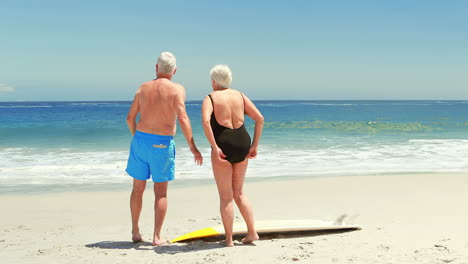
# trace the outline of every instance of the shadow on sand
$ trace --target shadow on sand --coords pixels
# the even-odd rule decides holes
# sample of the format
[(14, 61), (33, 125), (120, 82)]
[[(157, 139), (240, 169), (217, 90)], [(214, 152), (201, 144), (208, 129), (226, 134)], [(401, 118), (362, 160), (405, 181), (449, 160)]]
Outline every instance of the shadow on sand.
[(137, 242), (137, 243), (129, 241), (103, 241), (99, 242), (85, 245), (86, 247), (91, 248), (112, 249), (127, 249), (144, 250), (148, 250), (153, 248), (152, 244), (149, 242)]
[(84, 245), (89, 248), (112, 249), (125, 249), (146, 250), (150, 250), (156, 253), (161, 254), (169, 254), (173, 255), (179, 253), (184, 253), (188, 252), (197, 251), (209, 250), (217, 248), (224, 248), (223, 244), (219, 241), (215, 242), (206, 242), (198, 240), (199, 241), (192, 241), (189, 243), (173, 243), (165, 244), (158, 246), (154, 246), (149, 242), (138, 242), (136, 243), (128, 241), (105, 241)]
[[(223, 242), (224, 236), (217, 236), (212, 237), (188, 240), (183, 242), (166, 244), (154, 247), (150, 242), (141, 242), (135, 243), (128, 241), (104, 241), (85, 245), (89, 248), (114, 249), (124, 249), (147, 250), (151, 250), (159, 254), (168, 254), (172, 255), (182, 253), (215, 249), (224, 247)], [(260, 240), (284, 239), (304, 237), (312, 237), (351, 232), (359, 229), (345, 229), (347, 230), (310, 231), (304, 232), (270, 233), (260, 235)], [(244, 235), (234, 235), (235, 242), (235, 246), (255, 246), (255, 243), (249, 244), (243, 244), (240, 242)]]

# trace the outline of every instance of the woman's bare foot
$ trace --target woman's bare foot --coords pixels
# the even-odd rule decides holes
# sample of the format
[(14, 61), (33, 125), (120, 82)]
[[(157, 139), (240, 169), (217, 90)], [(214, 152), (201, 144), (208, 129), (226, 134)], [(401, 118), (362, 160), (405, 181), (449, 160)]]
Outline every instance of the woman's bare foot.
[(256, 232), (253, 234), (248, 234), (242, 239), (242, 243), (246, 244), (251, 243), (259, 239), (259, 237), (257, 233)]
[(132, 241), (135, 243), (140, 242), (144, 242), (144, 241), (140, 233), (138, 232), (136, 233), (132, 233)]
[(152, 243), (153, 246), (157, 246), (162, 245), (167, 243), (167, 240), (161, 239), (160, 238), (155, 236)]
[(220, 243), (226, 247), (233, 247), (234, 245), (232, 238), (231, 240), (227, 241), (229, 240), (225, 240)]

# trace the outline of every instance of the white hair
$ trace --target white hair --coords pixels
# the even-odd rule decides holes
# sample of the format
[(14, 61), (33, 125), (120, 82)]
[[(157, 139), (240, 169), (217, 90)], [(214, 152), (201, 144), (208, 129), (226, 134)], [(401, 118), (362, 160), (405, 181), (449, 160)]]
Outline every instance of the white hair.
[(230, 88), (232, 80), (232, 73), (228, 65), (215, 65), (210, 71), (211, 79), (215, 81), (220, 87), (225, 88)]
[(158, 58), (157, 61), (158, 68), (158, 72), (162, 74), (173, 74), (173, 73), (176, 68), (176, 59), (174, 55), (172, 53), (168, 52), (162, 52)]

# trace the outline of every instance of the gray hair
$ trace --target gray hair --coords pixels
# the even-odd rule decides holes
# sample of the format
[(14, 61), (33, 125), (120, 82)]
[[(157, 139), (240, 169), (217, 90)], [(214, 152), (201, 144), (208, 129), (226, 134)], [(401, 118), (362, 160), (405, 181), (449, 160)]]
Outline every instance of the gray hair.
[(162, 52), (158, 58), (157, 61), (158, 68), (158, 72), (162, 74), (173, 74), (173, 73), (176, 68), (176, 59), (174, 55), (172, 53), (168, 52)]
[(210, 70), (211, 79), (215, 81), (220, 87), (225, 88), (230, 88), (232, 80), (232, 73), (228, 65), (216, 65)]

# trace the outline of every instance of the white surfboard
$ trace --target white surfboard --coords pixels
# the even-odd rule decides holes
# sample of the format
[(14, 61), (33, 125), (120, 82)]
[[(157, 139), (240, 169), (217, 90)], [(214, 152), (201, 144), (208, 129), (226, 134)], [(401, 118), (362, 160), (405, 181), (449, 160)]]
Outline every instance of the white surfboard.
[[(258, 234), (275, 233), (300, 232), (314, 231), (339, 230), (352, 230), (361, 229), (361, 226), (357, 225), (348, 225), (343, 223), (342, 219), (338, 219), (341, 221), (328, 221), (304, 219), (302, 220), (278, 220), (256, 221), (255, 224)], [(225, 234), (223, 225), (201, 229), (184, 235), (174, 239), (170, 242), (177, 242), (191, 239), (223, 235)], [(238, 223), (234, 223), (233, 230), (233, 234), (247, 234), (247, 229), (244, 222), (240, 222)]]

